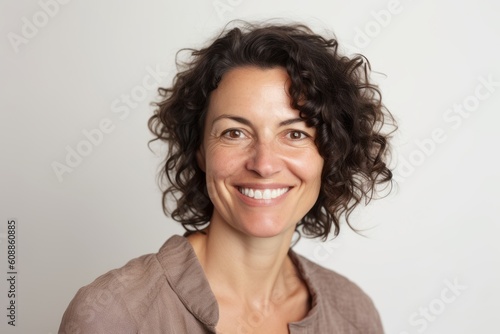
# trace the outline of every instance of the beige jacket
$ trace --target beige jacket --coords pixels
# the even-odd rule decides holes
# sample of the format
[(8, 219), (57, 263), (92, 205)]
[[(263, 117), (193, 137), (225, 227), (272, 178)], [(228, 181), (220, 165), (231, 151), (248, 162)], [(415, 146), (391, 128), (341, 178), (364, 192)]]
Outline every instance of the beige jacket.
[[(58, 334), (137, 334), (173, 333), (180, 334), (216, 333), (215, 329), (218, 319), (218, 306), (202, 268), (190, 244), (185, 237), (173, 236), (163, 245), (158, 253), (146, 255), (132, 260), (122, 267), (97, 278), (94, 282), (80, 289), (65, 311)], [(325, 333), (358, 334), (379, 334), (383, 332), (379, 316), (370, 298), (356, 285), (344, 277), (313, 263), (290, 250), (289, 255), (296, 265), (308, 287), (312, 298), (312, 308), (303, 320), (289, 324), (289, 333), (294, 334), (304, 333), (315, 334)], [(259, 315), (240, 320), (239, 333), (258, 333)]]

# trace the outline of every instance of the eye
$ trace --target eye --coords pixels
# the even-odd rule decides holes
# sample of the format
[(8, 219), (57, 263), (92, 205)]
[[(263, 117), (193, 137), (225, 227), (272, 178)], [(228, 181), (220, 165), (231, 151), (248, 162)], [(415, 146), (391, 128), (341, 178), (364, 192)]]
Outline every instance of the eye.
[(302, 131), (296, 130), (292, 130), (287, 133), (287, 138), (291, 139), (292, 140), (301, 140), (310, 137), (308, 134)]
[(238, 129), (229, 129), (227, 130), (226, 130), (221, 133), (221, 137), (223, 137), (229, 139), (239, 139), (244, 137), (244, 132)]

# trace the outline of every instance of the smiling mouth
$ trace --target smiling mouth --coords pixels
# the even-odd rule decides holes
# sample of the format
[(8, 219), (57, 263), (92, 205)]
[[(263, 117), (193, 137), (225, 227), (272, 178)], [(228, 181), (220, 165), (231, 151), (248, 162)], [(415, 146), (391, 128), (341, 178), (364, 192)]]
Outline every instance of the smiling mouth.
[(290, 188), (288, 187), (281, 188), (275, 189), (259, 189), (245, 188), (239, 187), (238, 189), (240, 193), (250, 198), (257, 199), (274, 199), (281, 196), (287, 192), (288, 192)]

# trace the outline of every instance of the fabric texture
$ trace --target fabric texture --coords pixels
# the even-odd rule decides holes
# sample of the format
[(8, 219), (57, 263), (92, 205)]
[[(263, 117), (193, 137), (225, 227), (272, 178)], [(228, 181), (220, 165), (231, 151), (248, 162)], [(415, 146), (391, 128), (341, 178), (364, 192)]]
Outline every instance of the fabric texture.
[[(59, 334), (104, 334), (117, 333), (122, 334), (187, 333), (191, 334), (214, 333), (218, 320), (218, 307), (217, 302), (195, 253), (188, 240), (184, 237), (176, 235), (167, 240), (158, 253), (145, 255), (130, 261), (121, 268), (110, 271), (78, 291), (65, 312), (59, 330)], [(297, 267), (308, 288), (312, 298), (312, 306), (307, 316), (300, 321), (289, 324), (289, 333), (294, 334), (318, 334), (322, 333), (361, 334), (379, 334), (384, 332), (378, 313), (369, 297), (358, 287), (346, 278), (312, 262), (290, 250), (289, 255)], [(239, 333), (258, 333), (257, 324), (250, 319), (242, 319)]]

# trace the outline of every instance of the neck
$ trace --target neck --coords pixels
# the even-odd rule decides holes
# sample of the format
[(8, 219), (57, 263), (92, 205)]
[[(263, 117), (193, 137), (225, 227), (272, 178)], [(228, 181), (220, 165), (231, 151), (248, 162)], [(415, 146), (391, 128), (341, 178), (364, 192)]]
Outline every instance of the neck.
[(285, 295), (288, 291), (292, 290), (299, 278), (293, 265), (287, 254), (293, 234), (293, 230), (273, 237), (265, 238), (252, 237), (239, 232), (226, 225), (212, 222), (205, 235), (197, 234), (189, 238), (193, 246), (215, 295), (221, 298), (246, 303), (250, 305), (264, 305), (268, 304), (281, 295)]

